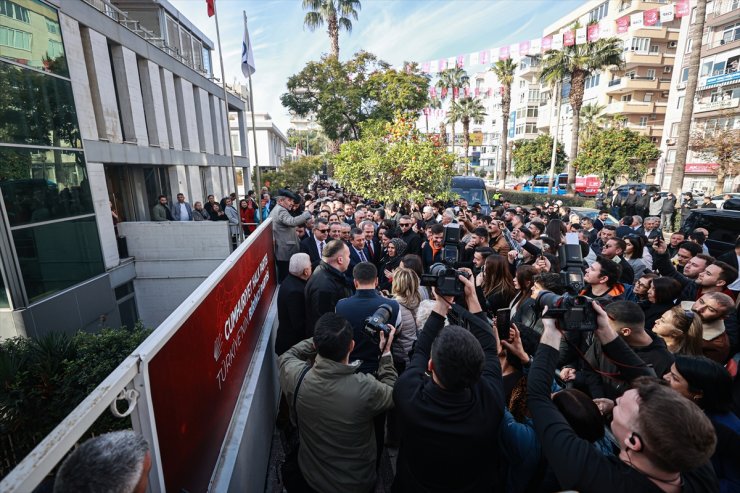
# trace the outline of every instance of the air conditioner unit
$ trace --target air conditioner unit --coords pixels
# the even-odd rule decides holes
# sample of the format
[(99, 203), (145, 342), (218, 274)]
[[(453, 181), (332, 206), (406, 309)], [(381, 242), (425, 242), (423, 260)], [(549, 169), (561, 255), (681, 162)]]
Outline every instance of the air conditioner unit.
[(677, 41), (670, 41), (668, 45), (669, 48), (676, 48), (678, 43)]
[(669, 145), (675, 145), (676, 143), (676, 139), (670, 138), (668, 139), (666, 139), (666, 144)]
[(648, 170), (648, 174), (652, 176), (656, 175), (657, 168), (651, 168)]
[(719, 44), (722, 45), (726, 44), (726, 40), (722, 39), (723, 40), (720, 40)]

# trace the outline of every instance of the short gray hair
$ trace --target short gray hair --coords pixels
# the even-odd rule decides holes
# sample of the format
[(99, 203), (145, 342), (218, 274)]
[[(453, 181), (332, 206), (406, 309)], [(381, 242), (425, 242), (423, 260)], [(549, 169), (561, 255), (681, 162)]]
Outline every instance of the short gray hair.
[(311, 263), (309, 255), (301, 252), (302, 253), (297, 253), (291, 256), (289, 263), (289, 273), (297, 276), (303, 273), (306, 268), (311, 266)]
[(69, 455), (62, 465), (57, 474), (54, 485), (53, 493), (66, 493), (90, 491), (97, 491), (109, 493), (132, 493), (141, 479), (146, 456), (149, 451), (149, 446), (145, 439), (131, 430), (126, 430), (109, 433), (87, 440)]

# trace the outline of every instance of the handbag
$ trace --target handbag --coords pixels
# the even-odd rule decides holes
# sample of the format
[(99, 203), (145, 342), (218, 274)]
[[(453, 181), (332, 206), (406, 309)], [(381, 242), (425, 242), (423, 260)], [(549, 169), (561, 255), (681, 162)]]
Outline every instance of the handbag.
[(300, 492), (310, 490), (303, 477), (298, 461), (298, 454), (300, 443), (296, 404), (299, 390), (305, 376), (310, 368), (310, 364), (306, 364), (299, 377), (294, 393), (293, 403), (290, 411), (295, 417), (296, 428), (290, 433), (287, 433), (285, 449), (285, 457), (280, 469), (283, 487), (289, 492)]

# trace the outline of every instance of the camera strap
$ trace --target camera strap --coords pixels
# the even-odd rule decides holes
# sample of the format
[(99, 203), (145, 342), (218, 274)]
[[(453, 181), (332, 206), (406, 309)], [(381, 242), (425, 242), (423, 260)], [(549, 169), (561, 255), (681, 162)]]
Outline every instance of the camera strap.
[(299, 426), (297, 414), (297, 408), (296, 408), (298, 393), (301, 385), (308, 371), (311, 369), (311, 365), (307, 362), (301, 373), (297, 382), (294, 392), (293, 403), (292, 408), (292, 412), (295, 419), (296, 427), (299, 431)]

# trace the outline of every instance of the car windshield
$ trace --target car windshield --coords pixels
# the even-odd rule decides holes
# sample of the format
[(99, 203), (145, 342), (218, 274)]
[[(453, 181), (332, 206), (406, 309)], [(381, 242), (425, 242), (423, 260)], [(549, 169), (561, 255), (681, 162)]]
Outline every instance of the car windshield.
[(452, 188), (452, 193), (457, 195), (461, 198), (467, 200), (469, 205), (472, 205), (477, 202), (482, 205), (487, 205), (488, 201), (487, 196), (485, 190), (481, 189), (470, 189)]

